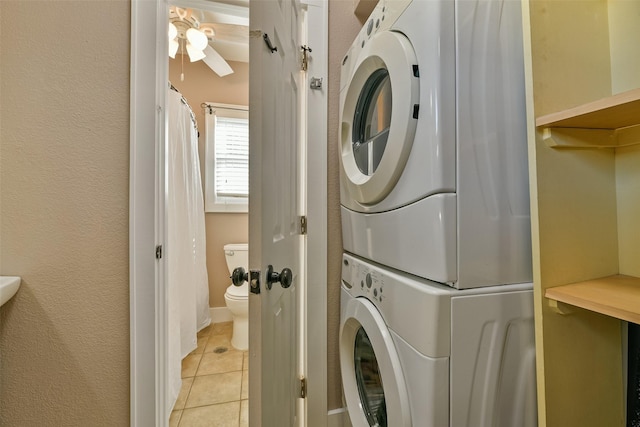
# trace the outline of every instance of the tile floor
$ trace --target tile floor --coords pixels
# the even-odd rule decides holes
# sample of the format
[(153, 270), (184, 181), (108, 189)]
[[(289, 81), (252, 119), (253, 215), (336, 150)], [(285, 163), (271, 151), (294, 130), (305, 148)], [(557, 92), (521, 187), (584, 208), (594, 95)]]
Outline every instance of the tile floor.
[(170, 417), (170, 427), (248, 427), (248, 352), (239, 351), (231, 347), (232, 322), (213, 324), (198, 333), (198, 347), (182, 361), (182, 388)]

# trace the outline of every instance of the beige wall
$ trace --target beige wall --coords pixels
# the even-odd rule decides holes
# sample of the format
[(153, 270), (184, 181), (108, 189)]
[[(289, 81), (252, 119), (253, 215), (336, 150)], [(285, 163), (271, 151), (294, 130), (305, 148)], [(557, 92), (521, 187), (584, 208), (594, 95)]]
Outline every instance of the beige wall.
[(248, 243), (248, 215), (235, 213), (217, 213), (215, 214), (206, 214), (205, 219), (206, 223), (207, 245), (207, 265), (210, 294), (209, 299), (210, 303), (210, 307), (225, 307), (224, 294), (227, 288), (231, 283), (230, 276), (223, 250), (224, 245), (230, 243)]
[(327, 328), (328, 334), (328, 407), (332, 409), (343, 407), (341, 379), (340, 374), (338, 341), (339, 333), (341, 264), (342, 245), (339, 190), (338, 130), (339, 120), (339, 92), (340, 66), (344, 55), (352, 43), (361, 27), (360, 23), (353, 13), (353, 2), (349, 0), (329, 0), (329, 37), (328, 132), (328, 268), (327, 312), (328, 322)]
[(14, 298), (0, 309), (0, 425), (9, 427), (36, 426), (125, 426), (129, 424), (129, 331), (128, 224), (130, 3), (122, 0), (94, 1), (0, 1), (0, 274), (23, 276), (22, 286)]
[[(179, 53), (175, 59), (169, 59), (169, 78), (172, 84), (179, 90), (189, 103), (196, 116), (199, 132), (199, 152), (201, 163), (201, 170), (204, 175), (205, 121), (204, 110), (200, 107), (203, 102), (212, 102), (241, 105), (248, 105), (249, 68), (247, 63), (237, 62), (230, 62), (234, 73), (221, 78), (216, 74), (202, 61), (190, 63), (187, 56), (183, 62)], [(223, 246), (228, 243), (248, 243), (248, 214), (242, 213), (206, 213), (205, 220), (207, 247), (207, 264), (209, 283), (209, 307), (225, 307), (224, 294), (226, 289), (230, 284), (229, 274), (223, 250)], [(184, 81), (180, 80), (180, 73), (184, 71)]]

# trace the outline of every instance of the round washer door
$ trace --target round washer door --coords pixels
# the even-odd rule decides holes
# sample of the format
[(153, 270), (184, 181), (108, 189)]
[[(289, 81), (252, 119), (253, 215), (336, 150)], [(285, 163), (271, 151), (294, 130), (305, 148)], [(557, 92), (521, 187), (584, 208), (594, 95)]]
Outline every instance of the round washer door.
[(403, 34), (391, 31), (384, 31), (371, 38), (360, 53), (343, 99), (341, 124), (341, 162), (344, 182), (352, 198), (362, 204), (374, 204), (384, 199), (395, 186), (404, 168), (414, 140), (419, 106), (419, 80), (416, 55), (410, 42)]
[(347, 404), (352, 425), (356, 427), (411, 427), (411, 420), (408, 396), (399, 358), (386, 325), (380, 314), (372, 303), (363, 297), (349, 300), (341, 322), (340, 339), (340, 361), (345, 398)]

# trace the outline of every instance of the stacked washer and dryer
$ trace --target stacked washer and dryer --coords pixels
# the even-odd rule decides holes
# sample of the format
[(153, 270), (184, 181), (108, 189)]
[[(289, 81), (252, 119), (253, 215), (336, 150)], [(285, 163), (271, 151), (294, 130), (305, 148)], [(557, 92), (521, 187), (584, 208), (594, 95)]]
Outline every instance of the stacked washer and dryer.
[(341, 299), (340, 355), (344, 394), (353, 427), (428, 427), (536, 427), (535, 358), (523, 51), (520, 2), (509, 0), (381, 0), (342, 61), (340, 108), (341, 213), (344, 248)]

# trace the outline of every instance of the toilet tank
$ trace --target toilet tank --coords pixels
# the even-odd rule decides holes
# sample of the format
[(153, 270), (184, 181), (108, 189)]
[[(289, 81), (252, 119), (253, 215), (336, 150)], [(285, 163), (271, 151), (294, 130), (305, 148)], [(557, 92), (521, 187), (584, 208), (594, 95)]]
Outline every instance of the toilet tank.
[(248, 271), (248, 243), (237, 243), (233, 244), (228, 244), (224, 245), (224, 249), (227, 266), (230, 274), (232, 274), (233, 270), (238, 267), (243, 267), (247, 273)]

